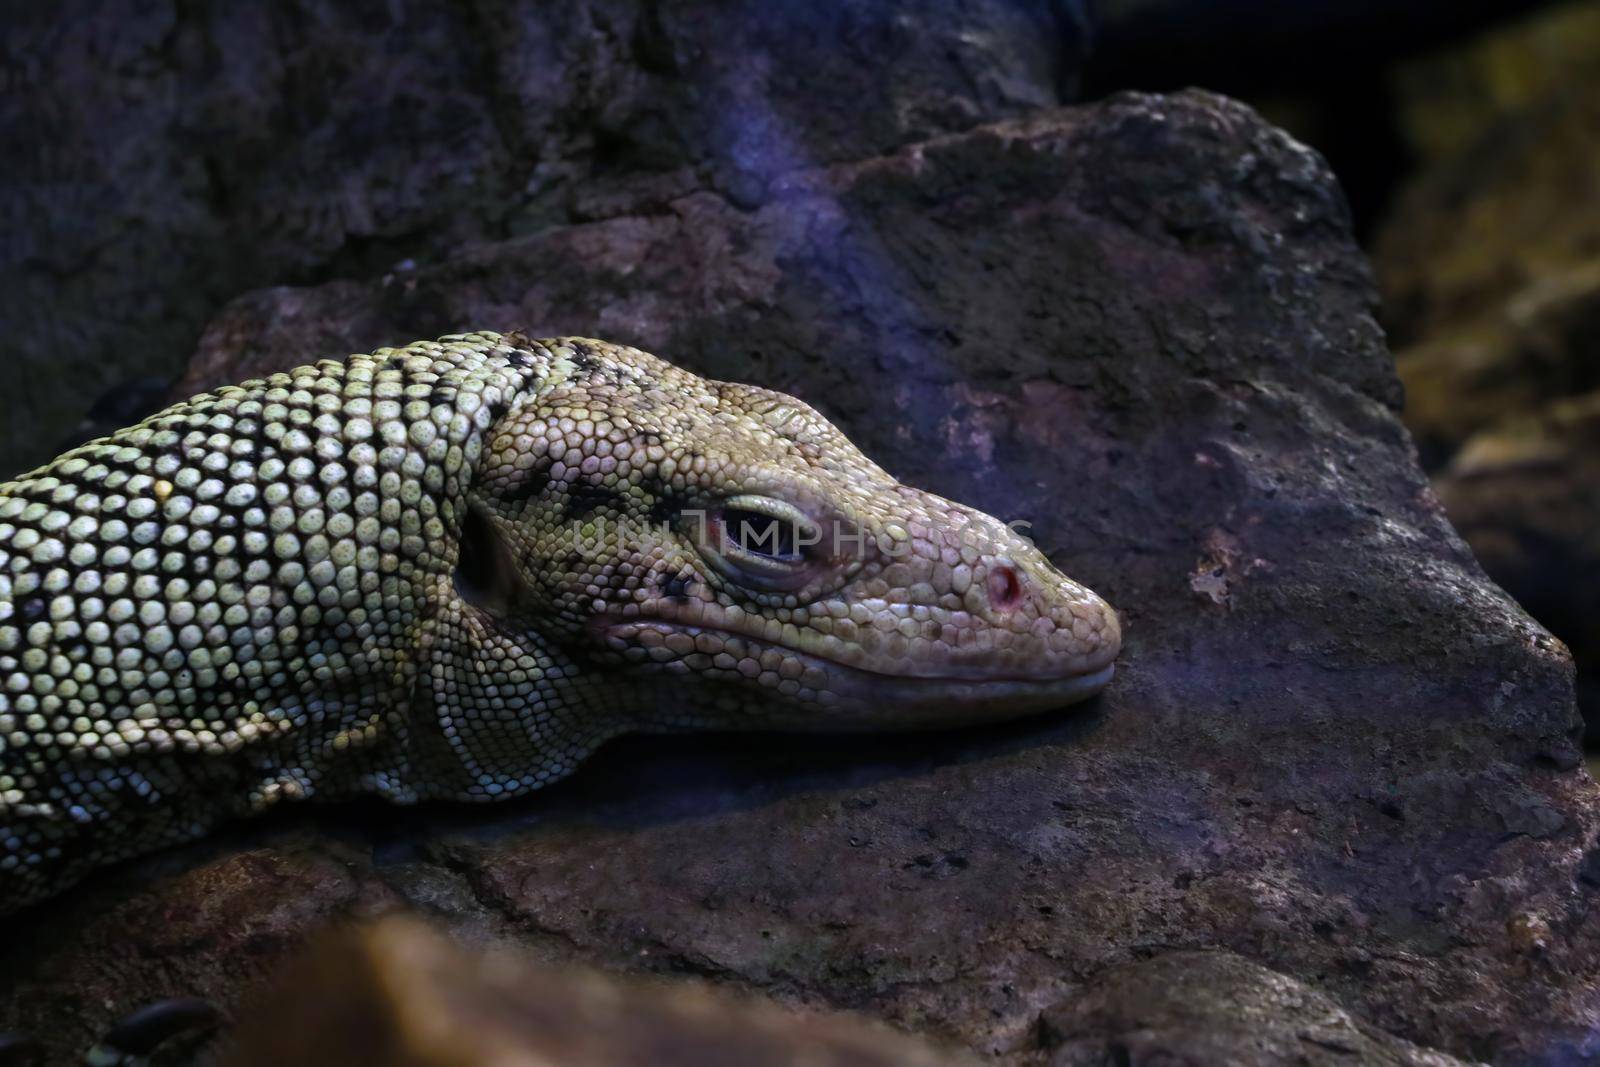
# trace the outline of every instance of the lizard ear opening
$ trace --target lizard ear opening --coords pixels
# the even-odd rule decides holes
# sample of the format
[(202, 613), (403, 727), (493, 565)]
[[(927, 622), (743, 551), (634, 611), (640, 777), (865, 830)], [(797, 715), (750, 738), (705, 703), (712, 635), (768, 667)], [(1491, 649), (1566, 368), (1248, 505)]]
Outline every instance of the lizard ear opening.
[(458, 558), (453, 577), (454, 588), (466, 603), (495, 614), (505, 614), (510, 607), (517, 582), (517, 577), (513, 558), (503, 539), (495, 529), (491, 520), (476, 507), (468, 507), (459, 541)]

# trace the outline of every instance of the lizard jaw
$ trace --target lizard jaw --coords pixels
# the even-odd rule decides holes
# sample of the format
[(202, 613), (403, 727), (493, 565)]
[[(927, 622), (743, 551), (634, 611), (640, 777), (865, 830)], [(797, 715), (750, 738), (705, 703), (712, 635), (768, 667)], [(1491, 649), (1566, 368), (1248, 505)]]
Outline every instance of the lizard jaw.
[[(770, 697), (778, 705), (787, 695), (798, 710), (785, 718), (785, 726), (831, 730), (868, 729), (922, 729), (1009, 719), (1074, 704), (1095, 696), (1109, 684), (1116, 670), (1112, 662), (1091, 664), (1087, 670), (1035, 675), (966, 673), (949, 675), (888, 673), (858, 666), (736, 632), (653, 619), (608, 624), (601, 631), (603, 643), (616, 652), (633, 650), (639, 669), (758, 686), (765, 682), (781, 684), (776, 672), (758, 669), (764, 653), (773, 652), (802, 666), (800, 682), (788, 692), (774, 687)], [(735, 665), (720, 668), (690, 661), (693, 656), (708, 660), (706, 653), (687, 652), (673, 657), (665, 638), (674, 633), (691, 637), (707, 633), (729, 642), (741, 657)], [(656, 637), (640, 640), (647, 631)]]
[[(835, 664), (835, 684), (851, 690), (851, 673), (867, 676), (866, 690), (849, 702), (867, 712), (858, 721), (861, 728), (930, 729), (982, 722), (996, 722), (1069, 706), (1087, 700), (1102, 691), (1112, 679), (1116, 668), (1109, 664), (1097, 671), (1054, 679), (1033, 680), (1009, 678), (983, 679), (889, 676)], [(832, 730), (847, 724), (837, 718), (817, 725)], [(894, 718), (880, 717), (884, 711)]]

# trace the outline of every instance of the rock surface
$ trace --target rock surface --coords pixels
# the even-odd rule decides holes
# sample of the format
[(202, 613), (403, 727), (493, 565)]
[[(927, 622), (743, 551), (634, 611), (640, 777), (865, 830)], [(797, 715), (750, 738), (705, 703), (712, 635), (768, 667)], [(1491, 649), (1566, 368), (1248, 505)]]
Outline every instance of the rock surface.
[(1600, 712), (1600, 395), (1600, 391), (1546, 405), (1532, 414), (1509, 418), (1469, 439), (1435, 481), (1439, 498), (1485, 568), (1512, 592), (1526, 609), (1563, 636), (1577, 658), (1580, 706)]
[[(1223, 98), (1134, 96), (933, 138), (863, 162), (785, 173), (751, 203), (709, 187), (619, 209), (612, 217), (459, 249), (451, 258), (377, 280), (254, 294), (213, 321), (192, 385), (466, 326), (586, 333), (638, 344), (699, 371), (788, 389), (815, 403), (899, 477), (1004, 516), (1028, 519), (1053, 560), (1122, 609), (1127, 649), (1116, 683), (1088, 709), (983, 731), (896, 737), (624, 739), (547, 794), (491, 810), (343, 808), (295, 812), (107, 875), (25, 915), (0, 946), (0, 1028), (29, 1028), (66, 1048), (142, 998), (201, 993), (234, 1005), (325, 916), (371, 914), (407, 902), (473, 939), (517, 941), (542, 959), (705, 977), (801, 1005), (854, 1009), (1017, 1065), (1051, 1062), (1065, 1017), (1082, 1020), (1084, 1040), (1112, 1041), (1127, 1021), (1101, 1004), (1129, 967), (1188, 969), (1194, 950), (1223, 950), (1279, 976), (1236, 978), (1253, 989), (1315, 989), (1260, 1011), (1272, 1041), (1310, 1012), (1367, 1042), (1401, 1041), (1499, 1065), (1584, 1061), (1600, 1023), (1596, 786), (1580, 765), (1568, 654), (1484, 576), (1441, 513), (1398, 418), (1400, 388), (1373, 314), (1375, 290), (1332, 179), (1318, 157)], [(1199, 1063), (1226, 1038), (1222, 1021), (1169, 1030), (1171, 1055)]]
[[(506, 945), (472, 946), (453, 943), (414, 918), (393, 918), (312, 934), (310, 947), (274, 976), (266, 996), (249, 1000), (220, 1055), (225, 1067), (336, 1067), (364, 1061), (399, 1067), (486, 1067), (513, 1062), (561, 1064), (570, 1067), (708, 1067), (790, 1063), (824, 1067), (974, 1067), (979, 1061), (900, 1037), (843, 1014), (786, 1011), (758, 1001), (716, 993), (698, 981), (651, 982), (614, 976), (579, 966), (537, 966)], [(1038, 1052), (1022, 1059), (1039, 1067), (1102, 1067), (1106, 1064), (1226, 1064), (1232, 1067), (1342, 1067), (1353, 1062), (1376, 1067), (1466, 1067), (1460, 1059), (1424, 1050), (1359, 1022), (1324, 995), (1227, 951), (1176, 951), (1108, 969), (1039, 1016)]]
[(1402, 195), (1378, 242), (1378, 266), (1385, 293), (1385, 311), (1407, 395), (1406, 418), (1429, 466), (1440, 470), (1439, 494), (1489, 574), (1573, 648), (1592, 745), (1600, 735), (1600, 638), (1594, 621), (1600, 586), (1593, 541), (1600, 528), (1600, 475), (1577, 412), (1600, 383), (1600, 227), (1594, 175), (1600, 171), (1600, 2), (1568, 4), (1401, 69), (1397, 85), (1414, 149), (1427, 161)]
[(1071, 98), (1090, 33), (1082, 0), (787, 0), (738, 4), (589, 0), (558, 4), (496, 0), (461, 6), (411, 0), (307, 1), (264, 5), (66, 3), (10, 5), (0, 35), (7, 90), (0, 98), (0, 358), (9, 369), (0, 432), (0, 479), (50, 457), (59, 439), (110, 385), (147, 375), (175, 376), (202, 326), (224, 301), (257, 286), (365, 275), (407, 258), (425, 262), (465, 239), (483, 239), (616, 213), (615, 198), (664, 200), (700, 185), (749, 199), (774, 175), (799, 165), (862, 158), (907, 142)]
[(1173, 951), (1150, 959), (1109, 968), (1084, 989), (1041, 1014), (1040, 1041), (1048, 1050), (1040, 1060), (1048, 1067), (1098, 1067), (1110, 1063), (1150, 1065), (1213, 1064), (1234, 1067), (1275, 1067), (1286, 1064), (1319, 1067), (1357, 1063), (1371, 1067), (1464, 1067), (1461, 1060), (1417, 1047), (1360, 1023), (1324, 995), (1231, 953), (1216, 951)]
[(581, 967), (538, 966), (502, 946), (476, 949), (451, 943), (418, 921), (389, 918), (377, 923), (316, 936), (309, 950), (282, 971), (266, 998), (250, 1005), (222, 1060), (224, 1067), (346, 1067), (363, 1062), (395, 1067), (510, 1067), (514, 1065), (576, 1067), (748, 1067), (790, 1064), (806, 1067), (977, 1067), (979, 1060), (947, 1052), (845, 1015), (786, 1011), (755, 999), (713, 992), (700, 983), (631, 981)]

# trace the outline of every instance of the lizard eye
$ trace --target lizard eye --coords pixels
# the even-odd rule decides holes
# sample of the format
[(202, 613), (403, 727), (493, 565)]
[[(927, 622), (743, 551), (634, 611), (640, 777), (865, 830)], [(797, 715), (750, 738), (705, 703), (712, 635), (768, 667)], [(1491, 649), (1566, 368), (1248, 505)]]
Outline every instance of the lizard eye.
[(698, 544), (702, 553), (722, 574), (745, 585), (769, 589), (797, 589), (811, 577), (816, 556), (813, 549), (822, 540), (817, 526), (804, 512), (782, 500), (750, 495), (731, 497), (707, 513)]
[(762, 557), (766, 561), (778, 563), (800, 563), (803, 558), (798, 547), (800, 536), (795, 524), (759, 511), (743, 508), (726, 508), (719, 512), (723, 533), (740, 552)]

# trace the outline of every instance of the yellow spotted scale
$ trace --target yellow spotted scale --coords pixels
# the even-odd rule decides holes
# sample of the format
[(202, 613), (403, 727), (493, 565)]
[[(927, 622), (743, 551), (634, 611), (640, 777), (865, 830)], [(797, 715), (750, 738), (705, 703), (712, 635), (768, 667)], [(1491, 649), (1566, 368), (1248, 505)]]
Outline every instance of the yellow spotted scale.
[(0, 486), (0, 912), (56, 893), (101, 864), (188, 839), (289, 798), (488, 801), (526, 793), (568, 775), (599, 743), (622, 732), (742, 728), (884, 731), (1001, 718), (1084, 699), (1107, 683), (1120, 642), (1116, 613), (998, 519), (896, 482), (805, 403), (767, 389), (706, 380), (638, 350), (582, 338), (542, 340), (481, 331), (328, 361), (194, 397)]

